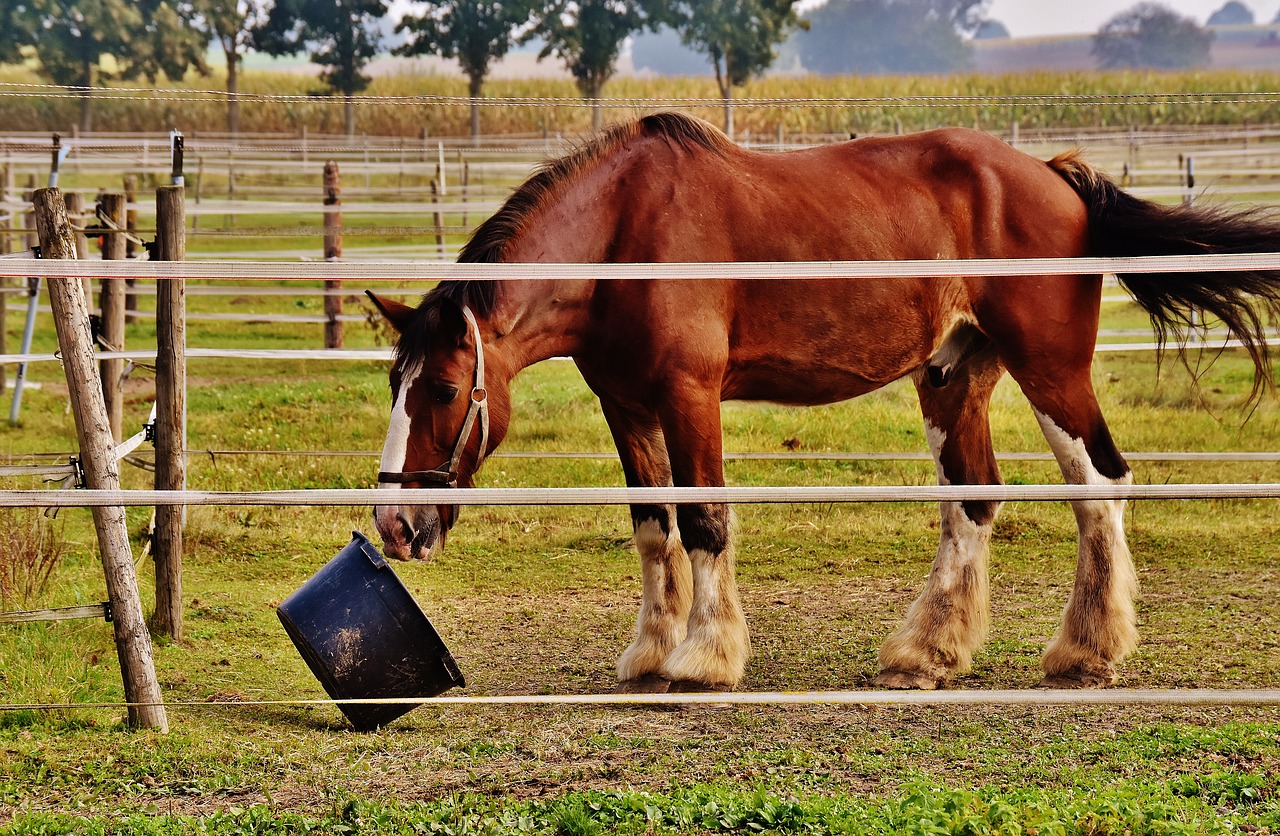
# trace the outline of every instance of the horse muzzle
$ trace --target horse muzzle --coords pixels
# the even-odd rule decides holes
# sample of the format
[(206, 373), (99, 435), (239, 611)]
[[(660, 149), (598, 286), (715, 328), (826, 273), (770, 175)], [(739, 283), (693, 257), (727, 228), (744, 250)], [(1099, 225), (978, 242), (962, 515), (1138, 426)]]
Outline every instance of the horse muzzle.
[(430, 557), (443, 546), (445, 532), (454, 515), (449, 508), (439, 508), (435, 506), (375, 506), (373, 514), (376, 527), (383, 540), (384, 552), (388, 558), (403, 560), (423, 560)]

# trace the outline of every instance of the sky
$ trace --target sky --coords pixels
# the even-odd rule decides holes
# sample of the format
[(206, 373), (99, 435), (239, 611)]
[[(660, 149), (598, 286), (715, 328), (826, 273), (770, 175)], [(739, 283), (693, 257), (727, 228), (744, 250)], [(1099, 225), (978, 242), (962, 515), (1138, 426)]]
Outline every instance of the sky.
[[(992, 0), (987, 17), (1004, 23), (1013, 37), (1031, 37), (1043, 35), (1094, 33), (1111, 17), (1136, 5), (1141, 0)], [(1225, 4), (1228, 0), (1156, 0), (1182, 15), (1191, 17), (1203, 25), (1211, 14)], [(1280, 0), (1241, 0), (1254, 14), (1257, 23), (1270, 23), (1280, 8)], [(826, 0), (802, 0), (798, 8), (806, 9), (820, 5)]]
[[(1043, 35), (1094, 33), (1111, 17), (1136, 5), (1141, 0), (992, 0), (988, 13), (989, 18), (1004, 23), (1013, 37), (1031, 37)], [(1194, 18), (1199, 24), (1204, 24), (1210, 14), (1223, 6), (1228, 0), (1156, 0), (1162, 4), (1172, 8), (1180, 14)], [(1280, 0), (1240, 0), (1254, 12), (1257, 23), (1270, 23), (1280, 8)], [(408, 4), (408, 0), (392, 0), (391, 7), (396, 20)], [(820, 5), (826, 0), (802, 0), (798, 8), (807, 9)]]
[[(1004, 23), (1013, 37), (1081, 33), (1092, 33), (1113, 16), (1132, 7), (1138, 0), (1016, 0), (992, 0), (987, 17)], [(1161, 0), (1162, 4), (1171, 7), (1181, 15), (1194, 18), (1198, 23), (1204, 24), (1210, 14), (1223, 6), (1226, 0)], [(1269, 23), (1280, 8), (1280, 0), (1242, 0), (1253, 12), (1258, 23)]]

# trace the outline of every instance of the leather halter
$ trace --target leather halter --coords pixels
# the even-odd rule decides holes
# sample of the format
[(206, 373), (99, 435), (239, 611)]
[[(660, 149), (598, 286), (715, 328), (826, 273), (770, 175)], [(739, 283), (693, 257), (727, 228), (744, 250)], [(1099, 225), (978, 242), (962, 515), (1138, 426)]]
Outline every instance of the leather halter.
[(469, 307), (464, 305), (462, 312), (475, 339), (476, 362), (473, 388), (470, 394), (468, 409), (449, 461), (432, 470), (391, 472), (385, 471), (378, 472), (379, 483), (399, 483), (418, 482), (449, 487), (457, 487), (459, 465), (466, 445), (478, 418), (480, 426), (480, 445), (476, 466), (477, 470), (485, 459), (489, 433), (489, 411), (485, 386), (484, 355), (480, 332), (477, 322)]

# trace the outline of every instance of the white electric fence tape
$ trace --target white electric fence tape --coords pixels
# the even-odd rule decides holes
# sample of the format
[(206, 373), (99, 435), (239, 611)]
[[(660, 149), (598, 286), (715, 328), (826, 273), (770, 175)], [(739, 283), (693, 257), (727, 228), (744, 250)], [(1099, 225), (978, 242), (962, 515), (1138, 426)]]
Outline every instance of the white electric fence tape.
[(196, 506), (353, 506), (382, 505), (551, 506), (555, 505), (764, 504), (813, 504), (882, 502), (1037, 501), (1117, 500), (1260, 499), (1280, 498), (1280, 483), (1248, 484), (1068, 485), (821, 486), (771, 487), (537, 488), (324, 489), (257, 491), (80, 490), (70, 493), (54, 490), (0, 490), (0, 507), (75, 507), (179, 505)]
[[(446, 707), (490, 706), (586, 706), (607, 707), (656, 706), (838, 706), (899, 708), (962, 707), (1207, 706), (1267, 707), (1280, 705), (1279, 689), (1029, 689), (1019, 690), (853, 691), (673, 693), (653, 694), (556, 694), (347, 699), (243, 699), (164, 702), (166, 708), (197, 709), (237, 709), (278, 706), (403, 705)], [(130, 707), (157, 706), (163, 703), (99, 702), (95, 703), (23, 704), (0, 704), (0, 711), (102, 709), (118, 710)]]
[(1280, 253), (1256, 253), (1252, 254), (1147, 256), (1123, 258), (970, 259), (940, 260), (791, 262), (724, 262), (599, 264), (485, 263), (366, 261), (318, 262), (208, 261), (160, 262), (129, 260), (35, 260), (19, 264), (0, 260), (0, 277), (107, 278), (215, 280), (331, 281), (540, 280), (738, 279), (750, 280), (1015, 277), (1170, 272), (1202, 273), (1253, 270), (1280, 270)]

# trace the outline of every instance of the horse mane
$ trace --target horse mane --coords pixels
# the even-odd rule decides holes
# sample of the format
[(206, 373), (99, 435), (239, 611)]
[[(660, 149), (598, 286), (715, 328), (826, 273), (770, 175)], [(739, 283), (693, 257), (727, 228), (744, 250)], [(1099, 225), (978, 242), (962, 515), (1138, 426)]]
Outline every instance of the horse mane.
[(604, 158), (619, 148), (642, 136), (658, 137), (685, 150), (700, 149), (723, 155), (733, 145), (723, 133), (707, 122), (681, 113), (659, 112), (634, 121), (617, 124), (563, 157), (545, 162), (510, 196), (495, 214), (479, 226), (459, 256), (459, 263), (494, 263), (502, 261), (508, 245), (524, 228), (527, 222), (559, 187), (576, 176), (592, 169)]
[[(686, 151), (702, 150), (723, 155), (735, 146), (728, 137), (708, 122), (682, 113), (660, 111), (637, 120), (616, 124), (564, 156), (540, 164), (531, 176), (513, 191), (497, 212), (479, 226), (460, 253), (458, 263), (497, 263), (503, 261), (509, 244), (523, 231), (531, 218), (565, 183), (591, 170), (612, 152), (641, 137), (655, 137)], [(441, 307), (446, 302), (458, 307), (467, 306), (480, 318), (490, 315), (497, 303), (498, 281), (444, 280), (424, 295), (416, 317), (402, 335), (396, 350), (396, 363), (405, 366), (422, 359), (426, 348), (426, 336), (447, 325)]]

